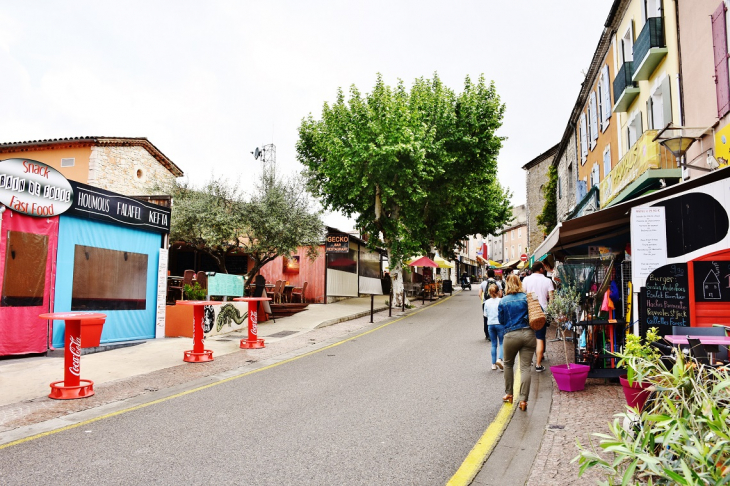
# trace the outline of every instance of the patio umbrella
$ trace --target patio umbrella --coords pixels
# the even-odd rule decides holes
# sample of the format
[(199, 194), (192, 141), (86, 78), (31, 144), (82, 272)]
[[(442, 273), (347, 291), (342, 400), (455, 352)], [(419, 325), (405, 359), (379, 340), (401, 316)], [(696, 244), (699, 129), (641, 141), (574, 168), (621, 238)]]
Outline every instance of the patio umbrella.
[(409, 266), (416, 267), (431, 267), (436, 268), (439, 266), (434, 261), (429, 258), (425, 256), (422, 257), (414, 261), (409, 263)]
[(448, 268), (452, 269), (454, 268), (454, 264), (447, 261), (443, 258), (439, 256), (436, 256), (433, 261), (436, 263), (439, 268)]

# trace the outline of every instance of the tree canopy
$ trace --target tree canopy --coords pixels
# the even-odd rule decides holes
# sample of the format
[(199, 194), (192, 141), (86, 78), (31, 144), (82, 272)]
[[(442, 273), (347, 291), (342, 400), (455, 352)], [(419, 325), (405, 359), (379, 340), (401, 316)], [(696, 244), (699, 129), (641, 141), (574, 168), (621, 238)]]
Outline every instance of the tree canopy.
[(319, 210), (315, 210), (302, 180), (297, 178), (286, 180), (277, 178), (274, 173), (268, 172), (262, 176), (253, 195), (246, 199), (233, 185), (222, 180), (212, 179), (199, 189), (193, 187), (187, 182), (177, 182), (170, 190), (173, 200), (173, 205), (170, 237), (172, 241), (182, 241), (215, 258), (221, 272), (227, 273), (226, 255), (242, 250), (254, 264), (249, 266), (248, 279), (252, 278), (267, 263), (280, 256), (289, 256), (302, 246), (307, 247), (310, 258), (316, 257), (318, 246), (322, 243), (324, 231)]
[(315, 120), (311, 114), (300, 124), (297, 152), (311, 191), (322, 200), (325, 208), (338, 210), (355, 219), (358, 227), (374, 245), (382, 238), (388, 251), (392, 269), (406, 258), (419, 253), (430, 253), (434, 247), (445, 257), (452, 257), (459, 242), (470, 235), (495, 233), (511, 216), (509, 193), (502, 188), (497, 179), (497, 158), (504, 139), (496, 135), (505, 111), (493, 83), (487, 84), (482, 76), (476, 84), (466, 77), (463, 91), (457, 94), (443, 84), (436, 74), (432, 79), (416, 78), (409, 92), (401, 81), (392, 89), (379, 74), (372, 93), (363, 95), (353, 84), (348, 100), (340, 88), (333, 104), (324, 104), (321, 119)]

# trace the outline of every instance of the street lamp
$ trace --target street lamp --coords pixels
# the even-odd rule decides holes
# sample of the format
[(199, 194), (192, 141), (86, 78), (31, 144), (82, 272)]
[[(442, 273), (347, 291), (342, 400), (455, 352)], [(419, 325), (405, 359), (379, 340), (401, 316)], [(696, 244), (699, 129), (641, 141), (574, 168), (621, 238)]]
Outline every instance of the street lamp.
[(670, 122), (663, 130), (662, 129), (652, 141), (657, 141), (674, 155), (676, 159), (678, 167), (685, 168), (690, 168), (708, 172), (711, 170), (704, 167), (688, 165), (680, 161), (693, 143), (705, 133), (709, 129), (681, 127), (673, 127)]

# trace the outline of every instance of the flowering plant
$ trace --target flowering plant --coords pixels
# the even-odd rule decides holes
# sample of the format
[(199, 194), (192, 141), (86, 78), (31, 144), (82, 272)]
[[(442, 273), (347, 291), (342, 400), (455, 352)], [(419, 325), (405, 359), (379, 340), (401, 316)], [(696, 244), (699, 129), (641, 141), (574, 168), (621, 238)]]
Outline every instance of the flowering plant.
[[(564, 285), (555, 292), (549, 302), (545, 311), (548, 322), (555, 321), (558, 327), (562, 329), (572, 329), (572, 318), (577, 320), (580, 307), (580, 294), (574, 285)], [(570, 369), (570, 363), (568, 359), (567, 342), (563, 339), (564, 344), (567, 368)]]

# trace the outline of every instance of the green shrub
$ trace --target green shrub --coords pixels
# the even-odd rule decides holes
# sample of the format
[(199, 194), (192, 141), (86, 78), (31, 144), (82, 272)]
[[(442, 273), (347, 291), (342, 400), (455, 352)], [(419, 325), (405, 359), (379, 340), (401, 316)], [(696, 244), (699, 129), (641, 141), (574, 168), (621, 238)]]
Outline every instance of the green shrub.
[(186, 300), (205, 300), (207, 296), (207, 290), (202, 288), (197, 281), (192, 283), (194, 285), (184, 284), (183, 290)]

